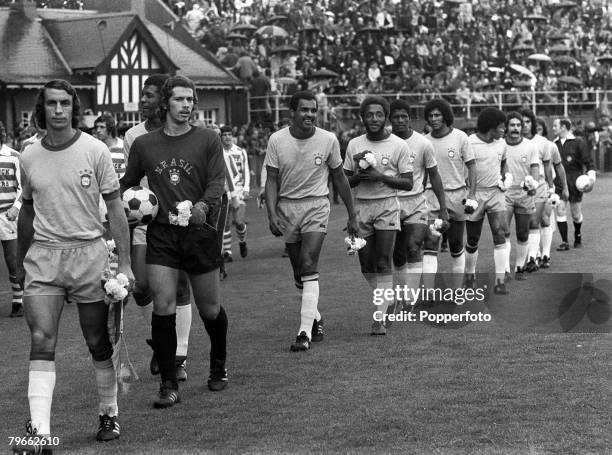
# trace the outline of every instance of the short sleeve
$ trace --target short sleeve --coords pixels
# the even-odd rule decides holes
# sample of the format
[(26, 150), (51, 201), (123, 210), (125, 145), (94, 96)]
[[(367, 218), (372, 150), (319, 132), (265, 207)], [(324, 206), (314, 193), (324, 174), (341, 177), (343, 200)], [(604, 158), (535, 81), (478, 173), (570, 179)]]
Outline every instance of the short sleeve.
[(551, 160), (551, 151), (547, 143), (544, 143), (542, 147), (541, 148), (541, 158), (542, 162), (546, 162)]
[(398, 149), (398, 170), (399, 174), (403, 174), (413, 172), (413, 167), (410, 161), (410, 152), (407, 144), (403, 141), (400, 142), (403, 142), (399, 145)]
[(554, 143), (549, 141), (548, 143), (548, 147), (550, 151), (551, 156), (551, 160), (553, 164), (560, 164), (562, 161), (559, 151), (558, 147)]
[(32, 195), (32, 191), (29, 178), (27, 172), (27, 167), (24, 162), (23, 153), (19, 159), (21, 179), (22, 191), (21, 196), (22, 194), (22, 199), (29, 200), (33, 199)]
[(347, 146), (346, 154), (343, 167), (346, 170), (355, 172), (355, 164), (356, 164), (353, 159), (354, 151), (356, 145), (355, 144), (355, 139), (351, 139), (353, 140), (350, 140)]
[(96, 175), (99, 187), (100, 193), (104, 195), (107, 195), (119, 190), (119, 181), (113, 165), (111, 153), (106, 146), (102, 144), (102, 146), (97, 150), (99, 155), (97, 164)]
[(429, 141), (425, 139), (425, 144), (423, 148), (423, 162), (426, 169), (432, 168), (437, 166), (437, 162), (435, 158), (433, 144)]
[(471, 144), (469, 142), (467, 135), (464, 135), (461, 147), (461, 152), (464, 163), (475, 159), (475, 155), (472, 148)]
[(338, 140), (332, 135), (330, 142), (330, 152), (327, 161), (328, 167), (331, 169), (335, 169), (339, 167), (339, 166), (343, 164), (340, 152), (340, 146)]
[(539, 165), (540, 161), (539, 152), (538, 153), (538, 148), (534, 146), (531, 147), (530, 156), (530, 165), (534, 165), (535, 164)]
[(264, 166), (269, 166), (277, 169), (279, 168), (278, 159), (278, 151), (276, 145), (276, 138), (272, 136), (268, 142), (266, 154), (264, 162)]

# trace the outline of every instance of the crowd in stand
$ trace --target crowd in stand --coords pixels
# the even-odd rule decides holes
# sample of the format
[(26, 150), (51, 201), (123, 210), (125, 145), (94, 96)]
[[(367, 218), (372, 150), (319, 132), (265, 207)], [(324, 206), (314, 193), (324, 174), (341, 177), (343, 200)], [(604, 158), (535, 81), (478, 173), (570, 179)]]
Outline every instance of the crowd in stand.
[[(499, 0), (448, 0), (444, 1), (396, 0), (349, 0), (265, 1), (251, 0), (179, 1), (168, 0), (189, 30), (229, 68), (246, 81), (252, 79), (254, 70), (270, 77), (272, 89), (285, 90), (288, 78), (295, 78), (298, 84), (312, 85), (322, 82), (326, 93), (356, 93), (358, 89), (371, 93), (419, 92), (425, 94), (424, 101), (440, 93), (451, 94), (456, 104), (485, 102), (491, 91), (537, 91), (609, 89), (612, 57), (607, 58), (612, 37), (612, 10), (605, 1)], [(277, 26), (272, 36), (256, 31), (265, 25)], [(323, 77), (320, 73), (322, 69), (334, 71), (339, 77)], [(512, 69), (509, 64), (518, 64), (530, 72)]]

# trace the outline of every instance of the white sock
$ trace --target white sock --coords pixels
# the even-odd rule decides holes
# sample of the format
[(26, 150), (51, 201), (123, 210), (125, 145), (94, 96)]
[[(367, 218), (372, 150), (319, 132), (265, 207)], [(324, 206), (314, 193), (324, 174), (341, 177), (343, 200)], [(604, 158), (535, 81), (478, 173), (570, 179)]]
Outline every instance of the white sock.
[(423, 265), (422, 269), (423, 279), (423, 284), (426, 289), (433, 289), (435, 285), (435, 274), (437, 273), (438, 265), (438, 257), (437, 253), (435, 254), (423, 254)]
[(112, 417), (118, 415), (117, 394), (118, 389), (117, 384), (117, 378), (116, 371), (113, 364), (112, 359), (108, 359), (103, 361), (97, 361), (93, 360), (96, 381), (99, 400), (99, 415), (104, 415), (106, 414)]
[(496, 279), (499, 280), (504, 281), (505, 275), (506, 254), (507, 250), (506, 244), (495, 245), (493, 254), (494, 256), (494, 260)]
[(56, 380), (55, 361), (31, 360), (29, 370), (28, 396), (32, 426), (36, 429), (38, 435), (50, 435), (50, 419), (52, 400)]
[(465, 253), (465, 273), (474, 275), (476, 272), (476, 266), (478, 258), (478, 250), (477, 250), (472, 253), (466, 250)]
[[(376, 288), (385, 290), (388, 289), (393, 289), (393, 274), (376, 274)], [(385, 315), (389, 305), (394, 304), (394, 298), (388, 299), (385, 292), (383, 291), (382, 299), (383, 301), (381, 305), (374, 305), (374, 311), (380, 311)]]
[(511, 242), (509, 238), (506, 238), (505, 242), (506, 250), (505, 263), (504, 267), (506, 272), (510, 272), (511, 270), (510, 264), (511, 246)]
[(536, 259), (538, 251), (540, 242), (540, 232), (539, 228), (537, 229), (529, 229), (528, 246), (528, 259), (532, 258)]
[(139, 309), (146, 324), (146, 327), (150, 327), (152, 318), (153, 308), (153, 302), (150, 302), (149, 304), (142, 306), (137, 305)]
[(550, 254), (553, 236), (554, 231), (553, 230), (553, 225), (551, 224), (550, 226), (543, 227), (541, 230), (542, 257), (546, 256), (550, 258)]
[(528, 250), (528, 242), (521, 242), (517, 241), (516, 252), (516, 266), (521, 268), (524, 267), (527, 258)]
[(301, 306), (301, 322), (298, 334), (299, 335), (303, 330), (307, 335), (310, 340), (313, 323), (316, 316), (319, 296), (319, 284), (318, 280), (309, 280), (303, 282), (303, 288)]
[(190, 331), (192, 320), (192, 308), (190, 303), (189, 305), (176, 306), (176, 323), (177, 345), (176, 356), (185, 357), (187, 356)]
[[(401, 290), (401, 294), (403, 294), (405, 289), (412, 289), (416, 290), (419, 286), (423, 268), (423, 262), (417, 262), (415, 263), (408, 263), (395, 271), (394, 276), (394, 290), (399, 285)], [(413, 305), (416, 303), (409, 299), (406, 303)], [(408, 296), (412, 295), (411, 291), (406, 291)]]

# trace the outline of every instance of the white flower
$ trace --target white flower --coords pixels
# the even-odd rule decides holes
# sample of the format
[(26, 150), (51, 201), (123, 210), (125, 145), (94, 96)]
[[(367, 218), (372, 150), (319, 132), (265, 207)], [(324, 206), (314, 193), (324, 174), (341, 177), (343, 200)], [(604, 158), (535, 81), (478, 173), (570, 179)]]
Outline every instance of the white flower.
[(435, 237), (437, 237), (441, 236), (441, 234), (440, 230), (443, 226), (443, 220), (438, 218), (436, 219), (435, 219), (433, 223), (429, 225), (430, 230), (431, 234)]
[(358, 251), (364, 247), (367, 243), (365, 239), (358, 237), (347, 236), (344, 241), (347, 246), (347, 255), (354, 255)]
[(527, 191), (533, 190), (537, 188), (538, 187), (538, 183), (531, 175), (527, 175), (524, 180), (523, 185)]
[(128, 296), (127, 284), (121, 284), (128, 281), (124, 274), (119, 274), (118, 277), (120, 279), (114, 278), (108, 279), (104, 285), (104, 289), (106, 293), (108, 298), (113, 301), (120, 301), (124, 299)]
[(118, 275), (117, 273), (116, 279), (121, 286), (126, 287), (129, 285), (129, 281), (125, 274), (121, 273), (119, 273)]
[(364, 159), (370, 166), (375, 167), (377, 163), (376, 159), (373, 153), (369, 152), (364, 155)]
[(359, 164), (358, 162), (360, 168), (365, 170), (366, 169), (371, 165), (364, 159), (359, 160)]
[(190, 215), (190, 212), (193, 206), (192, 202), (190, 200), (186, 200), (181, 202), (177, 203), (177, 210), (179, 214), (184, 213), (189, 213)]
[(106, 241), (106, 246), (109, 252), (110, 253), (114, 252), (114, 251), (116, 247), (115, 241), (112, 239)]
[(504, 184), (506, 188), (507, 189), (513, 185), (513, 175), (509, 172), (508, 171), (505, 175)]
[(554, 193), (551, 195), (550, 196), (550, 201), (552, 205), (556, 205), (560, 200), (560, 196), (558, 194)]

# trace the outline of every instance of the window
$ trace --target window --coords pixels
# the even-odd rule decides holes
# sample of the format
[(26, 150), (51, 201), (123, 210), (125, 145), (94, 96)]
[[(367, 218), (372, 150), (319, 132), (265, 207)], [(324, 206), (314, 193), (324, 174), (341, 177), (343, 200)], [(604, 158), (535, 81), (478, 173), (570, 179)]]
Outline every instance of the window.
[(126, 112), (124, 113), (123, 114), (123, 122), (130, 127), (134, 126), (140, 123), (141, 121), (141, 117), (139, 112)]
[(28, 128), (26, 127), (30, 126), (30, 120), (32, 113), (29, 111), (22, 111), (21, 116), (21, 126), (24, 128)]
[(198, 113), (198, 118), (201, 119), (204, 124), (207, 125), (215, 124), (217, 121), (217, 111), (216, 109), (212, 109), (210, 110), (199, 110)]

